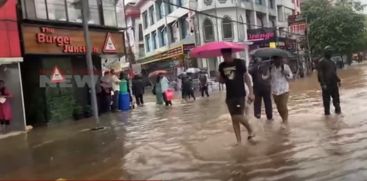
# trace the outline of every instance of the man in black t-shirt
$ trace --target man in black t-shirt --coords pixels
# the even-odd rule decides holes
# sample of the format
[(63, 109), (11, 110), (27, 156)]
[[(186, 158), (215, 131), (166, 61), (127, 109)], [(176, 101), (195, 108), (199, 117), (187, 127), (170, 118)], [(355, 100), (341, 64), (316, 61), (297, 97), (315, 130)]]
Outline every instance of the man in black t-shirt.
[(330, 115), (330, 105), (331, 97), (333, 100), (333, 104), (335, 108), (335, 113), (337, 114), (341, 114), (340, 100), (339, 91), (339, 87), (341, 83), (341, 81), (337, 74), (337, 69), (335, 64), (331, 59), (331, 55), (332, 55), (331, 51), (329, 47), (326, 47), (325, 53), (325, 57), (318, 64), (318, 79), (320, 83), (322, 90), (323, 103), (324, 107), (324, 112), (326, 116)]
[(249, 133), (248, 140), (252, 139), (254, 136), (253, 130), (249, 124), (247, 119), (244, 114), (245, 104), (246, 91), (244, 83), (246, 83), (248, 87), (250, 92), (248, 98), (248, 102), (252, 102), (254, 99), (253, 91), (250, 77), (247, 71), (246, 65), (244, 61), (240, 59), (233, 59), (232, 49), (222, 49), (222, 53), (224, 60), (219, 66), (220, 78), (220, 82), (225, 83), (226, 85), (226, 101), (229, 111), (231, 115), (234, 130), (238, 143), (241, 143), (240, 123), (244, 125), (247, 129)]

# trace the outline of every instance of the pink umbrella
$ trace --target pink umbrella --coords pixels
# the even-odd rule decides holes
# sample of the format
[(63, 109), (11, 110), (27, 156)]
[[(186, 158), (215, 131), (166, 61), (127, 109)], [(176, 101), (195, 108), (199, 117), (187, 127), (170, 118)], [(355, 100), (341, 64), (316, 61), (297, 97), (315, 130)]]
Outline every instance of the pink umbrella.
[(233, 53), (238, 52), (244, 51), (247, 47), (248, 46), (242, 43), (230, 42), (220, 41), (222, 42), (213, 42), (207, 43), (203, 45), (196, 47), (191, 50), (190, 54), (192, 57), (201, 58), (213, 58), (217, 57), (222, 56), (221, 50), (224, 49), (232, 49)]

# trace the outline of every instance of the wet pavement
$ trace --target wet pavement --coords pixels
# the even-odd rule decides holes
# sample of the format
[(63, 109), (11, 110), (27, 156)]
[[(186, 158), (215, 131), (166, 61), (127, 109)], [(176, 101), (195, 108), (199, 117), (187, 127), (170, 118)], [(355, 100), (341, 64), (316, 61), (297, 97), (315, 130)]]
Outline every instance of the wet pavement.
[[(341, 102), (344, 115), (325, 118), (322, 113), (321, 93), (315, 76), (293, 82), (291, 86), (290, 109), (290, 124), (291, 130), (288, 134), (280, 129), (280, 119), (277, 113), (273, 123), (251, 119), (257, 133), (257, 144), (245, 142), (239, 146), (235, 146), (235, 139), (228, 113), (224, 104), (224, 93), (217, 93), (208, 99), (204, 98), (192, 103), (175, 102), (173, 108), (159, 107), (151, 103), (130, 113), (122, 113), (103, 116), (101, 125), (105, 126), (105, 129), (94, 131), (88, 129), (97, 126), (90, 120), (53, 125), (47, 128), (36, 129), (27, 134), (0, 140), (0, 179), (55, 179), (59, 178), (74, 179), (152, 179), (175, 180), (222, 180), (226, 181), (245, 180), (358, 180), (367, 180), (367, 78), (367, 65), (350, 67), (340, 73), (342, 79)], [(247, 135), (243, 128), (242, 135), (244, 141)]]

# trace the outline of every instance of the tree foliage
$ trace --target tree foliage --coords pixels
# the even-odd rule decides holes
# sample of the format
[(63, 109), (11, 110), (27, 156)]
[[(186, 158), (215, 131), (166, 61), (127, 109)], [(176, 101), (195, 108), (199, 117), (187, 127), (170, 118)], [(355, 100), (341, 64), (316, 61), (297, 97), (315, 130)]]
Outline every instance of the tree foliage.
[(314, 54), (321, 54), (325, 46), (331, 45), (339, 54), (350, 54), (354, 51), (358, 51), (364, 43), (360, 40), (365, 36), (365, 17), (362, 15), (356, 12), (353, 6), (354, 4), (347, 0), (341, 0), (332, 5), (329, 0), (309, 0), (304, 3), (302, 7), (302, 12), (310, 24), (309, 37), (312, 50)]

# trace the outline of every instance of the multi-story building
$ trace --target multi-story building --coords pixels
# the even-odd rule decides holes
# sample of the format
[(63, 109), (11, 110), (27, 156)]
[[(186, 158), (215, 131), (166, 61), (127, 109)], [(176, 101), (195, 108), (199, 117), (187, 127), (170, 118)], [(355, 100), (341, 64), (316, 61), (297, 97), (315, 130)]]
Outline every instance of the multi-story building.
[[(201, 59), (197, 61), (184, 61), (190, 58), (187, 53), (187, 47), (191, 47), (194, 43), (198, 45), (208, 42), (215, 41), (223, 41), (244, 42), (251, 44), (250, 49), (260, 47), (269, 46), (269, 41), (277, 41), (279, 47), (285, 46), (289, 41), (285, 39), (290, 36), (288, 34), (288, 16), (300, 13), (300, 0), (160, 0), (152, 1), (138, 0), (134, 7), (139, 10), (142, 28), (142, 32), (143, 37), (140, 37), (139, 45), (144, 44), (144, 58), (140, 58), (138, 63), (142, 63), (148, 71), (160, 68), (174, 67), (178, 65), (186, 65), (195, 62), (195, 66), (208, 69), (214, 77), (221, 59)], [(241, 58), (248, 59), (248, 51), (238, 54)], [(137, 37), (139, 33), (137, 31), (134, 36)]]
[(86, 3), (89, 7), (88, 18), (90, 37), (93, 48), (93, 64), (96, 76), (100, 76), (104, 68), (114, 68), (113, 65), (118, 65), (125, 52), (124, 37), (118, 22), (119, 16), (123, 17), (123, 14), (118, 15), (117, 10), (117, 0), (18, 0), (21, 4), (21, 11), (19, 11), (21, 33), (22, 54), (25, 60), (21, 65), (21, 69), (23, 81), (25, 105), (27, 124), (37, 125), (52, 122), (56, 122), (78, 117), (90, 114), (90, 96), (89, 87), (94, 85), (87, 84), (89, 80), (85, 55), (86, 51), (86, 45), (82, 25), (82, 3)]
[(143, 39), (144, 49), (144, 56), (137, 61), (142, 65), (142, 69), (148, 72), (157, 69), (164, 69), (171, 70), (172, 73), (177, 73), (177, 70), (181, 70), (181, 67), (188, 66), (194, 62), (188, 60), (188, 50), (194, 46), (195, 40), (193, 33), (189, 28), (190, 18), (189, 10), (181, 8), (179, 7), (189, 7), (189, 0), (158, 0), (154, 1), (138, 0), (134, 6), (139, 10), (142, 29), (142, 34), (137, 33), (139, 36), (142, 35), (139, 40)]
[[(200, 13), (195, 15), (196, 21), (196, 26), (200, 35), (197, 44), (201, 44), (213, 41), (222, 41), (245, 42), (250, 45), (250, 48), (269, 46), (269, 41), (278, 41), (283, 32), (287, 32), (288, 24), (288, 16), (300, 12), (300, 4), (299, 0), (198, 0), (195, 6)], [(206, 68), (213, 74), (216, 71), (221, 60), (219, 59), (214, 59), (199, 61), (199, 66)], [(241, 53), (238, 55), (244, 59), (249, 59), (248, 52), (248, 51)]]
[(140, 18), (140, 11), (138, 7), (136, 6), (136, 2), (131, 2), (127, 4), (126, 3), (125, 8), (126, 24), (127, 28), (126, 32), (127, 48), (131, 48), (132, 52), (134, 55), (135, 60), (137, 60), (144, 57), (145, 55), (144, 43), (143, 32), (143, 26), (142, 22)]

